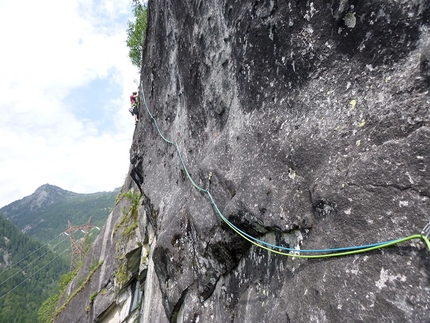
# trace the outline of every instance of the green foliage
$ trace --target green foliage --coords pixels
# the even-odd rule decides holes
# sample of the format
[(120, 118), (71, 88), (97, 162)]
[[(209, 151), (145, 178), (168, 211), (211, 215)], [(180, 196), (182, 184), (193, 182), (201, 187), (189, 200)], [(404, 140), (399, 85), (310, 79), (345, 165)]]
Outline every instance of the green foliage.
[(0, 322), (9, 322), (14, 323), (29, 322), (37, 322), (37, 312), (44, 299), (48, 298), (56, 288), (55, 283), (59, 278), (63, 274), (68, 271), (68, 264), (61, 258), (40, 243), (25, 235), (20, 231), (9, 221), (0, 216), (0, 249), (3, 255), (0, 259)]
[(125, 194), (126, 193), (122, 193), (121, 190), (116, 197), (115, 200), (115, 206), (118, 205), (119, 202), (124, 198)]
[(113, 234), (115, 235), (120, 228), (123, 228), (122, 237), (129, 238), (131, 234), (138, 226), (138, 211), (139, 203), (141, 196), (141, 192), (129, 191), (122, 195), (131, 202), (131, 206), (127, 209), (125, 207), (122, 211), (123, 214), (121, 218), (114, 228)]
[[(123, 194), (121, 198), (126, 198), (130, 202), (130, 206), (128, 208), (124, 207), (122, 211), (123, 215), (115, 226), (113, 232), (114, 236), (118, 231), (118, 230), (122, 229), (120, 237), (116, 242), (116, 252), (119, 253), (123, 244), (128, 242), (130, 236), (134, 233), (136, 228), (138, 228), (138, 209), (140, 204), (141, 194), (139, 191), (135, 191), (131, 190)], [(115, 273), (116, 285), (117, 292), (128, 282), (130, 278), (130, 274), (128, 271), (126, 262), (128, 262), (124, 254), (119, 254), (121, 255), (117, 255), (118, 266)]]
[[(69, 219), (72, 225), (78, 225), (86, 223), (91, 216), (91, 224), (100, 227), (104, 226), (109, 215), (115, 204), (115, 197), (119, 191), (93, 193), (91, 194), (79, 194), (63, 190), (57, 187), (53, 187), (59, 191), (56, 192), (57, 196), (53, 198), (50, 204), (39, 208), (33, 207), (31, 203), (26, 203), (22, 200), (16, 201), (0, 209), (0, 213), (6, 218), (12, 221), (15, 226), (20, 230), (24, 230), (26, 234), (42, 242), (48, 241), (67, 229)], [(65, 245), (68, 248), (71, 244), (67, 241)], [(49, 193), (54, 195), (54, 191)]]
[(86, 308), (87, 313), (90, 310), (95, 298), (96, 298), (99, 293), (99, 291), (97, 291), (93, 292), (90, 296), (89, 303)]
[(59, 300), (59, 298), (58, 294), (54, 294), (46, 300), (43, 303), (38, 312), (38, 322), (41, 323), (51, 323), (52, 321), (52, 314), (55, 310), (55, 308)]
[(100, 261), (90, 272), (86, 278), (82, 281), (81, 282), (79, 277), (79, 287), (75, 290), (73, 292), (66, 300), (62, 305), (61, 307), (56, 310), (53, 314), (53, 320), (57, 316), (68, 306), (70, 302), (79, 292), (83, 290), (90, 280), (91, 278), (98, 269), (102, 266), (103, 262), (104, 261)]
[(116, 271), (115, 274), (116, 281), (117, 291), (121, 290), (129, 280), (130, 279), (130, 275), (127, 269), (127, 265), (126, 264), (125, 259), (121, 259)]
[(132, 0), (134, 18), (133, 22), (129, 21), (128, 23), (126, 44), (129, 49), (129, 57), (133, 65), (141, 69), (142, 54), (145, 37), (147, 22), (147, 10), (146, 6), (141, 4), (139, 0)]
[[(47, 203), (38, 206), (37, 193), (26, 198), (12, 203), (0, 209), (1, 214), (13, 221), (13, 224), (0, 216), (0, 298), (0, 322), (16, 323), (29, 322), (39, 322), (47, 323), (52, 321), (53, 314), (60, 298), (71, 279), (76, 275), (76, 271), (65, 275), (58, 281), (62, 275), (68, 271), (71, 252), (66, 252), (50, 264), (49, 261), (56, 257), (56, 254), (44, 247), (39, 250), (41, 243), (33, 240), (32, 236), (43, 243), (52, 240), (47, 246), (53, 250), (59, 250), (58, 253), (70, 248), (69, 237), (53, 239), (67, 228), (67, 220), (71, 221), (72, 225), (78, 225), (87, 222), (89, 217), (92, 217), (92, 224), (100, 227), (104, 225), (109, 214), (114, 205), (118, 191), (87, 194), (79, 194), (63, 190), (51, 185), (44, 185), (43, 191), (47, 193)], [(6, 264), (14, 264), (23, 259), (18, 266), (12, 266), (2, 274)], [(97, 231), (93, 230), (87, 242), (94, 239)], [(78, 231), (74, 238), (79, 239), (84, 235)], [(90, 243), (84, 245), (85, 252), (89, 249)], [(5, 296), (1, 297), (14, 287), (18, 287)], [(35, 274), (28, 281), (22, 282), (32, 274)], [(27, 235), (23, 234), (20, 230), (25, 231)]]
[(90, 302), (92, 303), (97, 295), (98, 295), (98, 291), (95, 292), (90, 295)]
[(74, 270), (76, 271), (65, 273), (60, 279), (58, 284), (57, 291), (43, 303), (38, 312), (38, 323), (51, 323), (53, 320), (53, 314), (58, 303), (62, 295), (66, 289), (68, 285), (77, 274), (78, 269)]

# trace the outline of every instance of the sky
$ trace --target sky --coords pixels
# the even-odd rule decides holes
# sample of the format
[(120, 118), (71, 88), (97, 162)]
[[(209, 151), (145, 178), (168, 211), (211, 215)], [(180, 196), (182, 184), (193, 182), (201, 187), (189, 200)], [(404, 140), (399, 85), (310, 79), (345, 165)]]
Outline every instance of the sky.
[(32, 194), (39, 186), (47, 183), (78, 193), (89, 193), (112, 190), (122, 185), (128, 172), (129, 154), (134, 128), (134, 120), (128, 111), (130, 93), (136, 90), (139, 77), (138, 70), (130, 62), (125, 41), (128, 21), (133, 19), (130, 0), (0, 0), (0, 207)]

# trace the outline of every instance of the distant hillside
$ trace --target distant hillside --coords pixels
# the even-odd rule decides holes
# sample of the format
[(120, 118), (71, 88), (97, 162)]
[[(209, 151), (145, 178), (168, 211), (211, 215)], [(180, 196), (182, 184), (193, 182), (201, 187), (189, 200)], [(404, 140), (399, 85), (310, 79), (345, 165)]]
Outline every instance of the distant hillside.
[[(39, 242), (27, 236), (21, 232), (9, 221), (0, 216), (0, 322), (17, 323), (27, 322), (25, 323), (37, 322), (37, 312), (41, 304), (52, 292), (54, 287), (56, 287), (59, 277), (68, 271), (70, 265), (61, 257), (59, 257)], [(50, 241), (54, 244), (57, 244), (66, 238), (62, 236)]]
[(115, 203), (115, 200), (118, 190), (110, 192), (102, 192), (90, 194), (80, 194), (68, 191), (49, 184), (45, 184), (40, 187), (32, 194), (14, 202), (0, 209), (0, 213), (3, 217), (8, 219), (24, 233), (33, 237), (40, 241), (46, 241), (54, 237), (68, 228), (68, 219), (74, 226), (86, 223), (91, 216), (92, 218), (91, 223), (96, 226), (102, 227)]

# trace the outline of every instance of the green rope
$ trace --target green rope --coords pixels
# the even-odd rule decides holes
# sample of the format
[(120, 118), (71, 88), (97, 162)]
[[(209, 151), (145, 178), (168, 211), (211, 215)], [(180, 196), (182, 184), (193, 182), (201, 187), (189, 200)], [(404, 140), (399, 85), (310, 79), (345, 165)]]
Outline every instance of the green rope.
[[(140, 86), (143, 99), (144, 105), (157, 130), (158, 133), (163, 140), (168, 143), (174, 145), (180, 159), (181, 163), (188, 178), (192, 185), (198, 190), (207, 194), (209, 197), (216, 211), (224, 222), (234, 231), (243, 238), (252, 244), (258, 247), (273, 253), (285, 256), (300, 258), (314, 259), (344, 256), (358, 254), (392, 246), (404, 242), (415, 239), (422, 239), (430, 251), (430, 243), (428, 236), (430, 233), (430, 223), (425, 227), (422, 233), (413, 235), (400, 239), (377, 243), (369, 245), (357, 246), (342, 248), (319, 250), (304, 250), (287, 248), (270, 244), (253, 237), (241, 230), (232, 223), (222, 214), (209, 191), (201, 187), (195, 183), (190, 174), (183, 159), (178, 143), (167, 139), (163, 135), (160, 130), (156, 120), (150, 111), (147, 105), (142, 84)], [(318, 252), (322, 254), (305, 255), (307, 252)], [(288, 252), (282, 251), (283, 250), (288, 250)]]

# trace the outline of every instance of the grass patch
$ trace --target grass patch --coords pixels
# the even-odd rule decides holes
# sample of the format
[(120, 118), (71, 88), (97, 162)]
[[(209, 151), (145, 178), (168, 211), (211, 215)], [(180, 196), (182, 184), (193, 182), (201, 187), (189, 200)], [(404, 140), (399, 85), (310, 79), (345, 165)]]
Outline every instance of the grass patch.
[(127, 198), (131, 204), (129, 208), (124, 207), (122, 211), (122, 215), (118, 223), (116, 223), (113, 232), (114, 237), (119, 229), (123, 227), (123, 236), (129, 237), (134, 230), (138, 227), (138, 211), (139, 203), (141, 196), (140, 192), (129, 191), (129, 192), (123, 194), (123, 198)]
[(83, 290), (90, 280), (96, 271), (100, 268), (104, 261), (100, 261), (90, 272), (86, 278), (79, 286), (67, 299), (62, 306), (55, 311), (53, 315), (53, 319), (59, 315), (69, 304), (72, 299), (81, 291)]
[(80, 267), (71, 272), (65, 274), (60, 278), (58, 286), (58, 292), (53, 295), (46, 300), (41, 306), (38, 311), (38, 323), (52, 323), (54, 318), (53, 314), (58, 303), (61, 297), (65, 291), (68, 285), (73, 279), (76, 275)]

